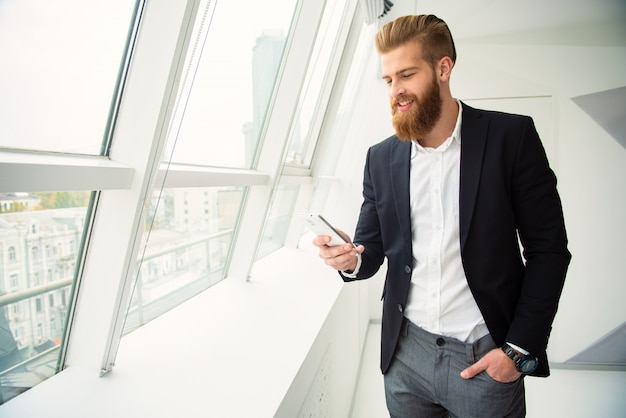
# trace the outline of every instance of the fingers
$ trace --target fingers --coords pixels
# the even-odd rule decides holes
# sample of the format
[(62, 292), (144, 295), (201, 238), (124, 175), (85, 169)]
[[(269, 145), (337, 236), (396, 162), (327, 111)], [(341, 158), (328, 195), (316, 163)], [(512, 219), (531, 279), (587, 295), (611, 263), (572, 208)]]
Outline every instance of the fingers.
[(483, 364), (482, 365), (480, 360), (479, 362), (475, 363), (461, 372), (461, 377), (464, 379), (470, 379), (472, 378), (483, 371), (487, 370), (487, 366)]
[(330, 236), (324, 235), (317, 235), (313, 240), (313, 245), (317, 246), (318, 247), (326, 246), (327, 243), (331, 240)]
[(493, 379), (499, 382), (506, 383), (512, 382), (518, 379), (521, 374), (517, 370), (513, 362), (503, 353), (501, 349), (497, 348), (488, 353), (480, 360), (461, 372), (461, 377), (464, 379), (470, 379), (483, 371), (484, 371)]
[(357, 263), (357, 258), (354, 254), (353, 249), (351, 250), (333, 257), (327, 258), (324, 259), (324, 262), (329, 266), (336, 270), (343, 271), (354, 271), (356, 267)]
[(333, 246), (326, 245), (331, 241), (329, 236), (320, 235), (313, 239), (313, 244), (319, 248), (319, 257), (323, 259), (326, 264), (336, 270), (345, 271), (353, 271), (356, 267), (358, 254), (364, 252), (364, 247), (361, 245), (355, 248), (351, 242), (343, 245)]

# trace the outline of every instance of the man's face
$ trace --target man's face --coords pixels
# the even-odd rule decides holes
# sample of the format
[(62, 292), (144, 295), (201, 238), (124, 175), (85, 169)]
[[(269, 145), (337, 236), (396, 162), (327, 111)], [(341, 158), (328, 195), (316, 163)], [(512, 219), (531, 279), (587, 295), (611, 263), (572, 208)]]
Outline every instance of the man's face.
[(398, 137), (403, 140), (420, 140), (431, 131), (441, 116), (442, 100), (440, 94), (439, 82), (433, 69), (428, 62), (422, 58), (421, 47), (417, 42), (410, 42), (381, 55), (381, 59), (383, 79), (387, 84), (392, 114), (392, 122)]

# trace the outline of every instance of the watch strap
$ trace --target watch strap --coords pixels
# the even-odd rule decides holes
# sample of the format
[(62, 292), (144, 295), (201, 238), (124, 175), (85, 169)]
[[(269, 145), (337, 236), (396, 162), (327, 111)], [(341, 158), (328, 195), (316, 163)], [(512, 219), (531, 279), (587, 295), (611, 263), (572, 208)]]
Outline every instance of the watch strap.
[[(536, 369), (538, 360), (534, 356), (527, 354), (522, 353), (511, 347), (508, 343), (504, 343), (502, 347), (503, 352), (513, 361), (515, 365), (517, 370), (521, 373), (525, 374), (532, 373)], [(527, 366), (531, 366), (529, 370)]]

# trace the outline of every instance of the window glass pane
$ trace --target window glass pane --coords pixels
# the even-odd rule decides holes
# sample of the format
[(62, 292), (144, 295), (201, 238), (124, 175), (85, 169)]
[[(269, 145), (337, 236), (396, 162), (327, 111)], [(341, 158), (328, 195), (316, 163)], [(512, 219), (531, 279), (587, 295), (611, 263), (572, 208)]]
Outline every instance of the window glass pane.
[(80, 259), (81, 245), (90, 196), (90, 192), (60, 192), (56, 193), (0, 193), (0, 403), (5, 402), (56, 373), (61, 352), (60, 347), (66, 331), (67, 316), (70, 308), (77, 265)]
[(342, 20), (345, 3), (338, 0), (328, 0), (314, 46), (310, 64), (307, 70), (303, 93), (300, 97), (295, 120), (293, 124), (286, 153), (284, 159), (286, 164), (300, 166), (309, 166), (317, 137), (315, 132), (311, 132), (312, 121), (318, 111), (319, 102), (322, 97), (320, 93), (326, 83), (333, 80), (328, 80), (328, 67)]
[(259, 250), (257, 254), (257, 259), (262, 257), (282, 247), (284, 244), (290, 222), (298, 196), (299, 190), (299, 186), (295, 185), (279, 185), (275, 193), (264, 227), (263, 234)]
[[(183, 85), (181, 90), (190, 89), (191, 94), (183, 93), (179, 100), (176, 112), (183, 113), (182, 120), (175, 140), (168, 140), (168, 150), (164, 155), (164, 159), (182, 163), (228, 167), (249, 168), (252, 164), (269, 103), (271, 98), (296, 0), (242, 0), (217, 2), (212, 20), (206, 20), (201, 9), (192, 38), (191, 54), (202, 52), (196, 72), (192, 56), (187, 57), (191, 67), (188, 72), (195, 73), (191, 88)], [(199, 35), (202, 40), (197, 49), (194, 42)], [(201, 24), (209, 25), (208, 34)]]
[(3, 63), (0, 67), (0, 147), (87, 154), (100, 154), (109, 112), (135, 2), (126, 0), (114, 0), (99, 2), (86, 2), (82, 0), (29, 0), (25, 1), (0, 1), (0, 54)]
[[(360, 127), (363, 123), (362, 113), (356, 110), (360, 103), (354, 103), (360, 94), (359, 90), (368, 83), (364, 81), (365, 77), (375, 80), (380, 80), (380, 76), (372, 77), (373, 72), (379, 67), (379, 59), (374, 46), (374, 37), (377, 29), (375, 25), (367, 25), (363, 23), (358, 42), (353, 55), (347, 78), (341, 89), (333, 92), (341, 97), (336, 114), (332, 115), (330, 136), (328, 140), (333, 144), (341, 144), (345, 146), (347, 138), (351, 137), (350, 133), (355, 125)], [(340, 152), (329, 152), (324, 155), (320, 168), (320, 175), (333, 175), (339, 163)]]
[(124, 333), (128, 333), (211, 286), (223, 279), (230, 252), (232, 240), (245, 192), (244, 187), (215, 187), (204, 188), (166, 189), (155, 193), (147, 213), (151, 215), (146, 219), (145, 250), (139, 256), (136, 281), (132, 298), (126, 318)]
[[(341, 86), (333, 91), (333, 95), (338, 95), (340, 99), (337, 111), (324, 121), (331, 125), (328, 141), (341, 147), (350, 147), (350, 143), (345, 139), (352, 137), (351, 133), (357, 129), (363, 124), (362, 113), (358, 108), (361, 104), (355, 98), (359, 97), (359, 90), (370, 81), (364, 79), (380, 80), (380, 75), (374, 73), (379, 67), (379, 59), (374, 46), (374, 36), (377, 29), (375, 25), (368, 25), (363, 22), (356, 47), (353, 52), (347, 79)], [(310, 211), (316, 213), (327, 213), (335, 204), (337, 198), (341, 199), (341, 186), (337, 183), (320, 183), (316, 186), (311, 198)], [(316, 175), (334, 177), (339, 166), (339, 158), (345, 153), (337, 148), (336, 152), (325, 153), (319, 165), (319, 171)], [(309, 232), (304, 227), (302, 233)]]

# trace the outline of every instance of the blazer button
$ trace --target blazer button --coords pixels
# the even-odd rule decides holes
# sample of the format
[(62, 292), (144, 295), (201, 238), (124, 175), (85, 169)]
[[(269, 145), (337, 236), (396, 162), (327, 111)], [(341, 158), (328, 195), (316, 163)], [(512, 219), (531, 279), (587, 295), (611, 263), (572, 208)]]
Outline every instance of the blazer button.
[(407, 274), (411, 273), (411, 267), (408, 265), (406, 265), (404, 269)]
[(398, 304), (397, 307), (400, 313), (401, 312), (402, 314), (403, 310), (403, 306), (400, 304)]

